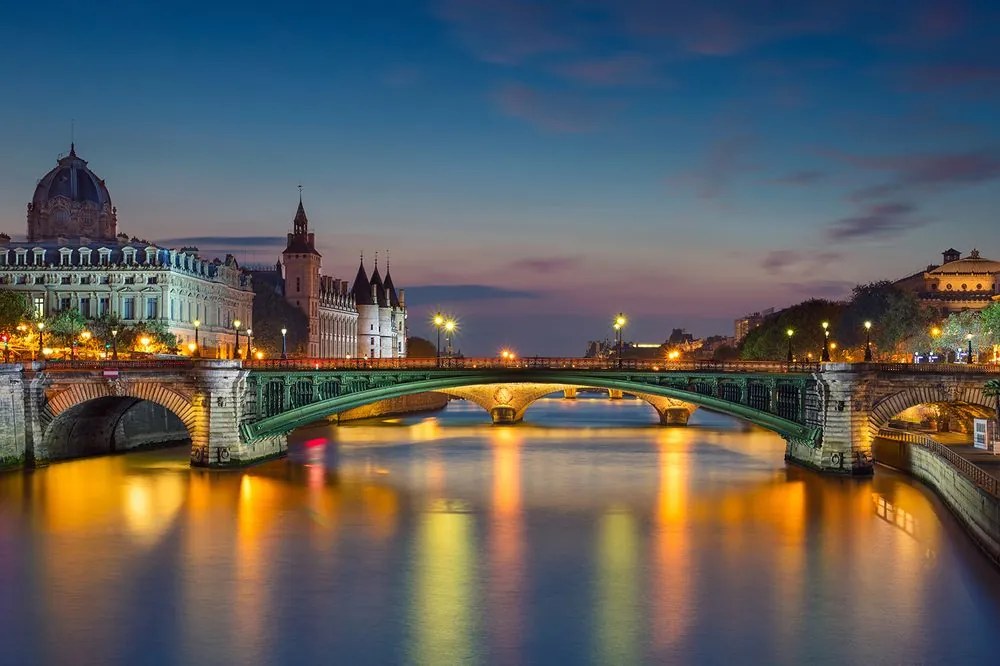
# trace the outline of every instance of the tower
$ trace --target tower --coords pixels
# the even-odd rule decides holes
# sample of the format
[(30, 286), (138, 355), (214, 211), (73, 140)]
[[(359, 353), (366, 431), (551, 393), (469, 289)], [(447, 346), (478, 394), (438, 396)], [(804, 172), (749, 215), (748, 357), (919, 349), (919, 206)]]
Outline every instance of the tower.
[(356, 307), (358, 312), (357, 335), (357, 358), (381, 358), (381, 338), (378, 303), (365, 269), (362, 255), (361, 262), (352, 289)]
[(293, 231), (287, 235), (287, 245), (282, 254), (284, 269), (284, 294), (287, 301), (302, 310), (308, 316), (308, 356), (314, 358), (319, 356), (320, 329), (319, 322), (321, 254), (315, 249), (314, 233), (308, 231), (308, 221), (302, 201), (300, 188), (300, 200), (293, 222)]
[(395, 357), (393, 340), (391, 307), (389, 303), (388, 294), (379, 272), (378, 265), (378, 258), (376, 253), (374, 270), (370, 280), (370, 285), (374, 300), (378, 307), (378, 321), (380, 357)]
[(406, 356), (406, 315), (404, 290), (400, 290), (398, 294), (394, 286), (391, 276), (388, 258), (387, 255), (386, 266), (386, 275), (383, 283), (391, 311), (392, 333), (393, 356), (401, 358)]

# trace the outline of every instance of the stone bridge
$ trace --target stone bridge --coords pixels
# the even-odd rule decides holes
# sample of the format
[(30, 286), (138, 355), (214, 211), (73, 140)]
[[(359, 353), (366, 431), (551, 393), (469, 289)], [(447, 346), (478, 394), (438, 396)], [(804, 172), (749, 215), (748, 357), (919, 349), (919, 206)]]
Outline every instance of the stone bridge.
[(728, 414), (776, 432), (786, 440), (786, 459), (830, 473), (870, 474), (872, 440), (891, 418), (914, 405), (952, 403), (986, 414), (994, 405), (983, 393), (984, 382), (998, 376), (998, 367), (967, 365), (724, 363), (706, 362), (657, 364), (627, 361), (621, 366), (594, 359), (532, 359), (513, 362), (494, 359), (425, 359), (239, 361), (57, 362), (0, 366), (0, 466), (36, 465), (63, 458), (119, 451), (173, 439), (190, 439), (192, 465), (217, 467), (245, 465), (283, 454), (287, 432), (331, 415), (387, 399), (433, 391), (466, 397), (485, 407), (497, 423), (517, 422), (532, 401), (555, 391), (586, 387), (633, 394), (653, 405), (665, 425), (682, 425), (697, 407)]

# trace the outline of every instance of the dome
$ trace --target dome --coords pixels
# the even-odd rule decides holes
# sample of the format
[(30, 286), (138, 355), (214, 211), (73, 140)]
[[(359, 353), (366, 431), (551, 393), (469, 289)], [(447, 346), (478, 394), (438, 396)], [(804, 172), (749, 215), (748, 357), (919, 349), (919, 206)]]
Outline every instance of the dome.
[(58, 165), (39, 180), (28, 210), (28, 240), (40, 240), (61, 237), (81, 236), (112, 239), (116, 236), (116, 212), (112, 206), (110, 195), (104, 181), (89, 169), (86, 161), (76, 156), (75, 147), (71, 145), (70, 153), (58, 160)]
[(930, 271), (928, 275), (981, 274), (991, 274), (1000, 273), (1000, 262), (981, 257), (978, 251), (973, 250), (968, 257), (948, 262)]

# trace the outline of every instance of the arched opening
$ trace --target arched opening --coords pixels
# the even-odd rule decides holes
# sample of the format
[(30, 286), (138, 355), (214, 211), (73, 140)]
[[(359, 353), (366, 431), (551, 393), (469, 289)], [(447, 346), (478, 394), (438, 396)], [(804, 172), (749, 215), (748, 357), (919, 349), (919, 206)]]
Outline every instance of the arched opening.
[(953, 433), (957, 435), (966, 435), (971, 438), (973, 430), (973, 420), (977, 418), (993, 418), (993, 411), (985, 406), (963, 402), (929, 402), (908, 407), (891, 417), (887, 427), (920, 431), (931, 433)]
[(66, 409), (54, 417), (44, 432), (41, 443), (34, 451), (35, 463), (122, 452), (181, 443), (192, 439), (188, 428), (176, 414), (158, 403), (129, 396), (104, 396), (82, 402)]

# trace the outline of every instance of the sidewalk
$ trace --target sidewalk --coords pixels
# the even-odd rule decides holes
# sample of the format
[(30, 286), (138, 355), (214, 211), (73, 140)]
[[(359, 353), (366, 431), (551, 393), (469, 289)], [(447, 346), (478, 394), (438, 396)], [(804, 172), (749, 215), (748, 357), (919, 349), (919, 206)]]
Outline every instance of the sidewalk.
[(972, 444), (971, 434), (961, 433), (950, 433), (926, 432), (924, 433), (982, 469), (995, 478), (1000, 479), (1000, 455), (981, 449), (977, 449)]

